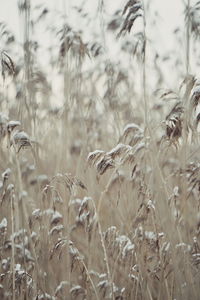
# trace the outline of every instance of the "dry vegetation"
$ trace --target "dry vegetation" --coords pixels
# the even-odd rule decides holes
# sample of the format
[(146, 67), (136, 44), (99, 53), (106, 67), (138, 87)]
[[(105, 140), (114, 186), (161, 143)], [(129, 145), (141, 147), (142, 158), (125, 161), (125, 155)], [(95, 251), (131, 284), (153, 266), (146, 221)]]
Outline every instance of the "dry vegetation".
[[(185, 58), (180, 65), (180, 58), (175, 52), (170, 56), (161, 57), (154, 49), (152, 40), (148, 38), (148, 26), (152, 26), (152, 9), (144, 7), (146, 1), (133, 0), (128, 2), (107, 21), (103, 1), (99, 1), (96, 23), (100, 24), (100, 36), (89, 32), (90, 40), (68, 23), (65, 15), (54, 12), (43, 6), (31, 7), (29, 0), (20, 1), (18, 6), (24, 34), (23, 46), (18, 43), (6, 24), (0, 22), (1, 48), (0, 128), (0, 299), (67, 299), (161, 299), (200, 299), (200, 192), (199, 119), (200, 87), (196, 75), (191, 75), (190, 63), (195, 59), (195, 48), (199, 43), (199, 1), (194, 5), (188, 1), (185, 7), (185, 25), (176, 32), (182, 32), (182, 48)], [(41, 46), (37, 40), (37, 29), (45, 26), (52, 43), (41, 55)], [(166, 61), (171, 61), (178, 79), (171, 90), (165, 83)], [(107, 56), (105, 41), (107, 36), (113, 39), (113, 47), (119, 47), (119, 61)], [(82, 7), (73, 7), (70, 12), (89, 25), (92, 20)], [(139, 23), (142, 30), (136, 28)]]

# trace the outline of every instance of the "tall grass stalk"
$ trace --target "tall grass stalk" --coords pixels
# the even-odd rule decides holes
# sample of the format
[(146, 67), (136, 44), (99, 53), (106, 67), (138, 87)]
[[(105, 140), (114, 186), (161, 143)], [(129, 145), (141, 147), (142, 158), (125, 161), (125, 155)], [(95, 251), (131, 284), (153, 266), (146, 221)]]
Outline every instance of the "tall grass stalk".
[[(176, 50), (170, 54), (152, 53), (153, 37), (150, 45), (150, 37), (152, 20), (153, 2), (150, 12), (147, 1), (128, 0), (123, 8), (107, 15), (105, 1), (98, 0), (97, 11), (90, 12), (85, 5), (72, 6), (62, 1), (63, 12), (52, 11), (48, 5), (36, 6), (33, 0), (19, 1), (19, 8), (23, 22), (23, 44), (19, 45), (6, 24), (0, 21), (0, 34), (3, 47), (1, 54), (0, 111), (0, 299), (60, 300), (107, 299), (160, 300), (164, 299), (198, 300), (200, 292), (200, 215), (199, 200), (200, 196), (199, 121), (200, 92), (198, 82), (190, 73), (199, 70), (197, 66), (191, 67), (196, 58), (192, 51), (191, 31), (195, 30), (196, 38), (199, 32), (198, 18), (193, 18), (198, 11), (198, 4), (190, 9), (191, 1), (187, 1), (185, 25), (185, 62), (180, 66)], [(172, 64), (178, 80), (173, 82), (174, 90), (166, 89)], [(50, 37), (50, 47), (37, 35), (42, 27)], [(112, 52), (113, 46), (117, 54), (114, 58)], [(87, 28), (81, 28), (81, 24), (87, 24)], [(34, 25), (34, 40), (31, 32)], [(45, 60), (40, 53), (46, 53)], [(43, 63), (50, 62), (50, 68)], [(110, 48), (108, 40), (113, 40)], [(16, 56), (15, 48), (19, 49)]]

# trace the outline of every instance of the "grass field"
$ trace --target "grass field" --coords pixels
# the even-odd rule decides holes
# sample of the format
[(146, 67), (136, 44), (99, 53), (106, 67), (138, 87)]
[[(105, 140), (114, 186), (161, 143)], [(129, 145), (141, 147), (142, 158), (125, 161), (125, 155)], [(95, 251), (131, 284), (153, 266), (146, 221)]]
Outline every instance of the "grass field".
[[(200, 158), (199, 153), (200, 87), (197, 75), (198, 65), (198, 40), (200, 31), (199, 14), (200, 3), (185, 2), (185, 24), (175, 32), (174, 52), (162, 57), (154, 48), (154, 42), (148, 36), (149, 30), (154, 31), (153, 19), (155, 15), (148, 1), (128, 1), (112, 16), (107, 17), (103, 1), (99, 1), (95, 22), (99, 27), (98, 35), (92, 28), (90, 16), (84, 10), (84, 5), (71, 8), (70, 12), (82, 27), (82, 32), (69, 23), (66, 13), (51, 12), (46, 6), (34, 7), (34, 1), (25, 0), (18, 3), (23, 45), (18, 42), (6, 23), (0, 23), (1, 45), (0, 114), (0, 299), (32, 299), (36, 300), (49, 299), (83, 299), (188, 300), (200, 300)], [(173, 88), (166, 83), (171, 76), (175, 79)], [(42, 37), (48, 44), (40, 45)]]

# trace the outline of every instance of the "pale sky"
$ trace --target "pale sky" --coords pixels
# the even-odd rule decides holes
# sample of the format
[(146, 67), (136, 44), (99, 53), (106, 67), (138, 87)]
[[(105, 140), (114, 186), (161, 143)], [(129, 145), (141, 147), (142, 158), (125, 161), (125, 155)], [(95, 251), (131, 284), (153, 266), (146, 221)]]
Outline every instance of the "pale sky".
[[(175, 28), (179, 27), (184, 28), (184, 24), (183, 13), (184, 9), (182, 0), (145, 0), (146, 4), (150, 5), (151, 16), (156, 10), (158, 14), (156, 25), (149, 34), (150, 37), (153, 41), (153, 46), (155, 47), (159, 54), (164, 55), (171, 50), (174, 50), (174, 37), (172, 33)], [(15, 34), (16, 34), (18, 41), (22, 42), (23, 40), (22, 26), (20, 24), (18, 10), (17, 6), (18, 0), (0, 0), (0, 22), (4, 21)], [(31, 0), (32, 7), (39, 4), (43, 4), (52, 9), (50, 10), (56, 10), (62, 12), (65, 4), (67, 14), (70, 18), (74, 16), (74, 12), (70, 14), (71, 10), (70, 5), (76, 6), (74, 5), (80, 6), (83, 2), (83, 0)], [(124, 5), (129, 0), (104, 0), (107, 15), (111, 17), (117, 9), (123, 9)], [(100, 0), (84, 0), (85, 3), (83, 7), (85, 11), (89, 11), (93, 18), (93, 22), (94, 26), (99, 25), (99, 19), (96, 15), (96, 9)], [(52, 42), (45, 39), (45, 33), (41, 34), (42, 43), (48, 44)], [(79, 20), (74, 19), (74, 24), (79, 23)], [(113, 55), (115, 55), (114, 48), (113, 49)], [(151, 23), (154, 19), (151, 17)], [(53, 24), (56, 26), (59, 24)], [(150, 25), (149, 28), (153, 28)], [(148, 16), (148, 10), (147, 13)], [(147, 26), (148, 29), (148, 23)]]
[[(159, 28), (157, 28), (160, 39), (163, 39), (162, 43), (164, 43), (165, 47), (168, 47), (170, 43), (170, 35), (174, 28), (181, 24), (182, 20), (181, 15), (183, 11), (183, 7), (182, 0), (146, 0), (146, 3), (150, 2), (152, 8), (157, 10), (160, 16)], [(2, 21), (6, 22), (13, 31), (15, 31), (18, 37), (20, 36), (19, 22), (19, 18), (17, 6), (17, 0), (0, 0), (0, 22)], [(70, 4), (79, 5), (84, 1), (80, 0), (32, 0), (31, 3), (35, 5), (42, 3), (46, 4), (48, 6), (52, 9), (63, 10), (63, 4), (65, 1), (66, 9), (69, 10)], [(106, 6), (107, 11), (111, 14), (115, 12), (119, 8), (123, 8), (123, 5), (128, 1), (124, 0), (104, 0), (104, 3)], [(90, 6), (92, 12), (94, 9), (98, 4), (98, 0), (87, 0), (86, 2), (87, 10)]]

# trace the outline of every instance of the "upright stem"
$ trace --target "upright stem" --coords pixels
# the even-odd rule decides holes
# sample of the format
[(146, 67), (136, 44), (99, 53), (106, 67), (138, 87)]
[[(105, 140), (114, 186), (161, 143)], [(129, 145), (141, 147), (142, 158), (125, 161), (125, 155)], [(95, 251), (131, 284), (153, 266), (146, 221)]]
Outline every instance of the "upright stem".
[(25, 3), (26, 3), (25, 8), (25, 23), (24, 40), (24, 51), (25, 49), (24, 56), (26, 72), (26, 79), (29, 79), (30, 75), (30, 68), (29, 70), (30, 60), (29, 42), (29, 38), (30, 20), (30, 0), (26, 0)]
[[(142, 83), (143, 93), (144, 111), (144, 129), (145, 145), (146, 149), (147, 147), (147, 132), (150, 133), (148, 120), (148, 108), (147, 91), (146, 86), (147, 82), (146, 69), (146, 44), (147, 40), (146, 35), (146, 27), (145, 0), (142, 0), (143, 12), (143, 44), (142, 53), (143, 57), (142, 66)], [(145, 155), (144, 165), (145, 177), (146, 179), (147, 167), (147, 155)]]
[(11, 224), (12, 240), (12, 271), (12, 300), (14, 300), (16, 299), (15, 292), (16, 292), (15, 289), (15, 243), (14, 238), (15, 226), (14, 222), (15, 222), (14, 214), (15, 216), (14, 205), (14, 196), (12, 193), (11, 198), (11, 203), (10, 201), (11, 207)]
[(148, 124), (148, 106), (146, 90), (146, 20), (145, 7), (144, 0), (142, 1), (143, 9), (143, 40), (144, 38), (143, 45), (142, 53), (143, 57), (143, 75), (142, 73), (143, 81), (143, 92), (144, 110), (144, 115), (145, 131), (147, 130)]
[[(185, 170), (187, 166), (188, 148), (188, 126), (190, 117), (189, 114), (188, 110), (189, 106), (189, 102), (190, 94), (189, 96), (190, 90), (189, 92), (186, 90), (183, 100), (184, 101), (185, 109), (183, 119), (183, 132), (182, 134), (183, 138), (183, 142), (181, 160), (181, 166), (183, 170)], [(190, 69), (190, 0), (187, 0), (186, 13), (186, 77), (188, 77)], [(182, 206), (182, 213), (184, 217), (186, 217), (187, 207), (187, 181), (185, 175), (183, 178), (183, 183), (182, 202), (181, 200)]]
[(104, 0), (99, 0), (98, 5), (97, 12), (98, 10), (100, 22), (100, 27), (102, 38), (102, 40), (104, 48), (105, 49), (107, 50), (106, 41), (105, 33), (104, 26), (105, 28), (104, 19)]
[(190, 67), (190, 0), (187, 0), (187, 9), (186, 7), (187, 11), (186, 12), (187, 16), (186, 21), (187, 19), (186, 28), (186, 76), (188, 76)]
[(29, 81), (30, 83), (31, 69), (31, 62), (30, 41), (30, 7), (31, 3), (29, 2), (32, 0), (26, 0), (23, 2), (24, 1), (19, 1), (20, 6), (19, 7), (19, 12), (22, 16), (23, 20), (23, 29), (24, 27), (23, 34), (23, 40), (24, 60), (24, 92), (23, 90), (24, 96), (24, 102), (20, 104), (19, 111), (19, 117), (22, 122), (26, 121), (24, 108), (26, 108), (27, 113), (28, 117), (27, 118), (29, 121), (32, 120), (31, 115), (31, 99), (30, 86)]

